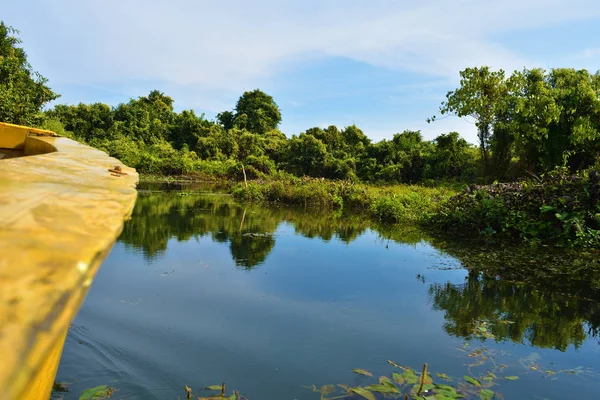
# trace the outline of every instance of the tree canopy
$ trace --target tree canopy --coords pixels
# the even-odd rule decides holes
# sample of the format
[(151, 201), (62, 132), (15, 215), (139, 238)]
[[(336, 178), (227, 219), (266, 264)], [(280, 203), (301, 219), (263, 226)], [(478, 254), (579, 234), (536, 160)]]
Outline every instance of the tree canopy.
[(55, 93), (46, 85), (47, 79), (33, 69), (27, 60), (27, 55), (23, 48), (19, 47), (21, 40), (17, 37), (18, 31), (0, 21), (0, 121), (26, 125), (37, 125), (41, 119), (40, 112), (45, 104), (59, 97), (59, 95)]

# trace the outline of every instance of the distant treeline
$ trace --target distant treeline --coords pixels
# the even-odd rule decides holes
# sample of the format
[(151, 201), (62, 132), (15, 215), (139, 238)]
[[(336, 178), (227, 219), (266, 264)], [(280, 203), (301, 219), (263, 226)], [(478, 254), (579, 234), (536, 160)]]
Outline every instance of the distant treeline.
[(0, 121), (42, 126), (104, 150), (143, 173), (163, 175), (201, 174), (206, 176), (240, 178), (242, 164), (250, 178), (291, 175), (395, 183), (415, 183), (434, 180), (477, 182), (512, 179), (545, 173), (559, 166), (567, 167), (573, 172), (600, 165), (600, 73), (592, 74), (585, 70), (564, 69), (516, 71), (508, 78), (503, 71), (493, 71), (486, 67), (465, 69), (459, 88), (448, 93), (440, 108), (440, 115), (452, 114), (471, 119), (478, 128), (479, 146), (470, 145), (456, 132), (441, 134), (432, 141), (425, 141), (419, 131), (406, 131), (394, 135), (392, 139), (373, 143), (363, 131), (354, 125), (343, 127), (312, 128), (289, 138), (277, 129), (282, 119), (280, 110), (272, 97), (257, 89), (243, 94), (232, 111), (223, 111), (212, 121), (191, 111), (174, 112), (172, 98), (156, 90), (147, 95), (113, 107), (102, 103), (57, 106), (42, 112), (43, 105), (59, 97), (46, 86), (46, 79), (31, 68), (14, 30), (0, 22)]
[(477, 149), (470, 145), (455, 132), (440, 136), (432, 141), (425, 141), (419, 132), (409, 131), (394, 135), (393, 139), (374, 143), (355, 125), (341, 129), (333, 125), (324, 129), (316, 127), (289, 138), (277, 129), (282, 116), (272, 97), (258, 90), (242, 94), (233, 112), (219, 113), (216, 121), (210, 121), (192, 111), (173, 112), (173, 99), (157, 91), (113, 108), (101, 103), (73, 106), (59, 105), (46, 112), (46, 126), (60, 131), (64, 129), (68, 135), (104, 150), (143, 172), (155, 174), (188, 174), (197, 171), (210, 173), (212, 168), (219, 174), (241, 174), (241, 163), (251, 177), (271, 176), (281, 171), (295, 175), (338, 179), (414, 183), (427, 179), (474, 179), (477, 173)]

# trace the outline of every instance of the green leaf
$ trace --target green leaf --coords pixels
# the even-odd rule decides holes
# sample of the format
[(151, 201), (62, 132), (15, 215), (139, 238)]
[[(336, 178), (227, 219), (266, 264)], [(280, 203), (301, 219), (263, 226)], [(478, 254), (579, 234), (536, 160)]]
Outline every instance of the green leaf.
[(395, 371), (392, 375), (393, 380), (400, 385), (402, 385), (404, 383), (404, 379), (403, 379), (402, 375), (396, 372)]
[(480, 399), (483, 400), (492, 400), (495, 394), (494, 391), (493, 391), (489, 389), (482, 389), (480, 392)]
[(471, 384), (478, 387), (481, 387), (481, 382), (478, 380), (472, 377), (468, 376), (465, 375), (464, 377), (465, 381), (466, 381)]
[(205, 390), (220, 391), (222, 390), (222, 385), (212, 385), (204, 388)]
[(517, 380), (520, 378), (517, 376), (505, 376), (505, 379), (508, 380), (515, 381), (513, 380)]
[(376, 384), (374, 385), (370, 385), (365, 387), (364, 389), (380, 393), (387, 394), (396, 394), (400, 393), (400, 390), (394, 386), (391, 387), (387, 385), (383, 384)]
[(85, 400), (96, 399), (101, 398), (106, 396), (108, 390), (109, 390), (107, 385), (103, 385), (99, 386), (87, 389), (79, 396), (79, 400)]
[(387, 386), (392, 388), (396, 388), (396, 387), (390, 378), (386, 376), (381, 376), (379, 379), (379, 383), (382, 385)]
[(448, 381), (452, 381), (452, 380), (447, 374), (443, 373), (436, 373), (437, 376), (442, 379)]
[(373, 377), (372, 373), (368, 371), (362, 369), (358, 369), (356, 368), (351, 370), (353, 371), (353, 372), (358, 374), (366, 376)]
[(406, 384), (414, 384), (418, 382), (418, 378), (414, 371), (412, 370), (406, 370), (402, 375), (402, 376), (404, 379)]
[(556, 209), (552, 206), (542, 206), (541, 208), (540, 206), (540, 211), (543, 213), (551, 211), (553, 211)]
[(357, 388), (351, 388), (349, 391), (352, 393), (357, 394), (369, 400), (375, 400), (375, 396), (369, 391), (365, 389), (360, 387), (355, 387)]

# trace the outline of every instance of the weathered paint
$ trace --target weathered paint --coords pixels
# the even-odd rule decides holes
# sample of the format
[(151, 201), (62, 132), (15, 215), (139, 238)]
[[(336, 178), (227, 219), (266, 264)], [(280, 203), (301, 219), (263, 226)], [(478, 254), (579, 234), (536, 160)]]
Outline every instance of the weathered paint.
[[(109, 252), (122, 229), (124, 221), (130, 216), (136, 197), (137, 173), (103, 152), (65, 138), (47, 136), (48, 132), (36, 132), (31, 128), (0, 125), (0, 147), (22, 146), (27, 157), (0, 160), (0, 399), (48, 399), (68, 327), (78, 310), (101, 262)], [(119, 165), (122, 173), (109, 172)], [(20, 142), (17, 132), (26, 133)], [(8, 131), (9, 140), (2, 137)]]

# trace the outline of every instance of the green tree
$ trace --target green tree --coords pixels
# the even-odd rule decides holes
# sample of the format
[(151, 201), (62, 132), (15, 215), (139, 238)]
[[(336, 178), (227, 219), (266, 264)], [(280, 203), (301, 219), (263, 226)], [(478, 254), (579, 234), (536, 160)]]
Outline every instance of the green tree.
[(233, 128), (234, 126), (234, 120), (235, 116), (233, 112), (229, 111), (224, 111), (216, 115), (217, 122), (222, 125), (225, 130), (229, 130)]
[(239, 99), (235, 108), (235, 113), (226, 111), (217, 115), (218, 121), (223, 125), (225, 129), (230, 129), (235, 126), (240, 129), (246, 129), (253, 133), (263, 134), (277, 128), (282, 119), (280, 110), (273, 98), (260, 90), (256, 89), (257, 90), (245, 92)]
[(446, 93), (447, 100), (443, 102), (440, 108), (440, 114), (452, 113), (460, 117), (468, 116), (474, 119), (478, 130), (478, 136), (483, 165), (484, 173), (489, 173), (490, 161), (490, 147), (493, 130), (493, 123), (498, 112), (502, 100), (506, 93), (503, 70), (493, 71), (486, 66), (479, 68), (468, 68), (460, 72), (461, 77), (460, 88)]
[(551, 124), (548, 133), (548, 138), (543, 149), (544, 163), (548, 168), (560, 165), (563, 158), (569, 156), (568, 165), (573, 170), (579, 170), (592, 165), (598, 154), (600, 135), (600, 92), (598, 88), (597, 74), (593, 75), (586, 70), (578, 70), (567, 68), (552, 69), (548, 77), (549, 84), (552, 88), (556, 103), (561, 112), (558, 120)]
[(451, 133), (439, 135), (434, 141), (435, 145), (433, 149), (428, 163), (429, 167), (428, 176), (434, 178), (459, 179), (465, 174), (469, 172), (472, 158), (470, 152), (471, 145), (456, 132), (449, 132)]
[(17, 36), (18, 31), (0, 21), (0, 121), (26, 125), (38, 125), (42, 120), (40, 112), (45, 104), (60, 96), (54, 92), (46, 85), (47, 79), (33, 69), (27, 60), (27, 55), (23, 48), (17, 46), (22, 42)]
[[(508, 90), (501, 112), (502, 118), (497, 119), (494, 130), (507, 135), (501, 139), (514, 142), (515, 152), (521, 160), (521, 166), (527, 170), (542, 172), (541, 160), (544, 142), (548, 140), (548, 133), (551, 124), (557, 121), (560, 115), (560, 110), (556, 102), (553, 91), (546, 78), (546, 72), (542, 69), (535, 69), (529, 70), (525, 69), (521, 72), (515, 71), (507, 81)], [(498, 154), (496, 158), (510, 158), (510, 154)], [(495, 153), (500, 153), (503, 149), (494, 149)]]
[(325, 144), (320, 140), (309, 134), (304, 133), (299, 136), (293, 136), (288, 143), (288, 147), (286, 153), (286, 160), (285, 164), (288, 171), (299, 176), (306, 175), (318, 177), (323, 176), (325, 159), (327, 154), (327, 150)]

